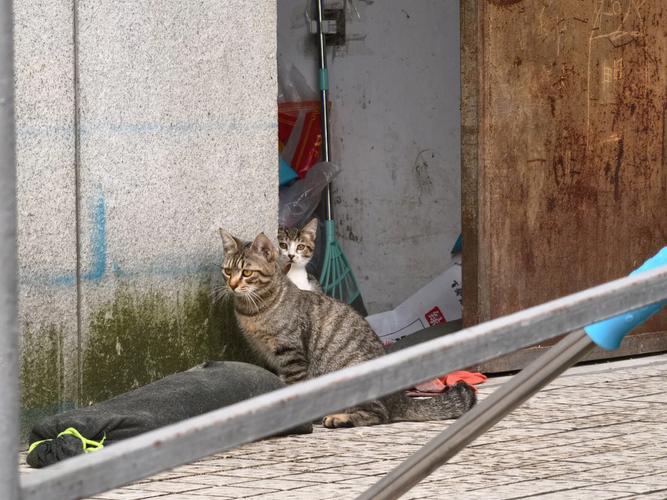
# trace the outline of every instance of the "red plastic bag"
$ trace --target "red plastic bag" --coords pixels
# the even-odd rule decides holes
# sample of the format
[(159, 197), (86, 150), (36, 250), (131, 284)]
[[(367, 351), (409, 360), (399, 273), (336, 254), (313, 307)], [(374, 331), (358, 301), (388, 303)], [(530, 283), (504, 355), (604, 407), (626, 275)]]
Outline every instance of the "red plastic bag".
[(303, 179), (310, 168), (320, 160), (322, 139), (320, 101), (304, 101), (302, 102), (286, 102), (278, 104), (278, 132), (281, 151), (281, 158)]

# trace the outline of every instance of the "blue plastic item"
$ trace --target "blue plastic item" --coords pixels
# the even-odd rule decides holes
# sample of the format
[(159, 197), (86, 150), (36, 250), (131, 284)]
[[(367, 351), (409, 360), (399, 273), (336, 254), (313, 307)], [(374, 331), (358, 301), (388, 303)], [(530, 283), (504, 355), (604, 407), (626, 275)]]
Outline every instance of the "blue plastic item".
[(279, 158), (279, 187), (283, 187), (288, 185), (294, 181), (299, 177), (294, 170), (281, 158)]
[(461, 253), (462, 251), (462, 234), (459, 234), (459, 235), (451, 251), (451, 255), (455, 255)]
[[(646, 321), (651, 316), (660, 310), (667, 302), (667, 300), (662, 302), (590, 325), (584, 329), (594, 343), (605, 350), (615, 350), (619, 348), (622, 340), (629, 332)], [(649, 259), (640, 267), (631, 273), (631, 276), (659, 268), (663, 266), (667, 266), (667, 247), (666, 247), (653, 257)]]

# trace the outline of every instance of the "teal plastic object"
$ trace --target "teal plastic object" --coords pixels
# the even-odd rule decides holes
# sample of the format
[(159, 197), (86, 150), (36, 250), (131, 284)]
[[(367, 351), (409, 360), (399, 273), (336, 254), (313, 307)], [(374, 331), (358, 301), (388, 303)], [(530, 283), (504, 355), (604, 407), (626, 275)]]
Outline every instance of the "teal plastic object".
[(462, 234), (459, 234), (459, 235), (451, 251), (451, 255), (461, 254), (462, 250)]
[(360, 291), (358, 285), (348, 261), (338, 243), (336, 239), (335, 230), (335, 220), (328, 219), (324, 221), (325, 229), (325, 251), (321, 274), (320, 283), (325, 294), (347, 304), (352, 304), (360, 295)]
[(326, 91), (329, 90), (329, 86), (328, 69), (326, 68), (321, 68), (319, 71), (319, 84), (320, 90)]
[(284, 187), (288, 185), (297, 179), (298, 179), (298, 176), (294, 170), (281, 158), (279, 158), (279, 187)]
[[(622, 340), (629, 332), (646, 321), (649, 317), (658, 312), (661, 308), (667, 304), (667, 300), (662, 302), (590, 325), (584, 329), (594, 343), (605, 350), (615, 350), (619, 348)], [(667, 266), (667, 247), (666, 247), (653, 257), (649, 259), (640, 267), (631, 273), (630, 276), (656, 269), (663, 266)]]

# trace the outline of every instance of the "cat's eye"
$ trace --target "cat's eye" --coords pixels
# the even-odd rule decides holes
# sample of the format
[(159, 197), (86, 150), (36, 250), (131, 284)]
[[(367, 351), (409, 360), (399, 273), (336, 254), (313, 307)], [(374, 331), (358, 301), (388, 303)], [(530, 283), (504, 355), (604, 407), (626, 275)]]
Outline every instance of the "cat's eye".
[(306, 245), (300, 244), (297, 246), (297, 250), (301, 251), (304, 250), (305, 246)]
[(255, 271), (247, 270), (243, 270), (242, 273), (243, 277), (250, 277), (253, 273)]
[(231, 270), (228, 268), (223, 268), (222, 271), (224, 275), (229, 277), (231, 273)]
[(280, 243), (279, 244), (280, 248), (285, 249), (287, 249), (287, 244), (283, 242), (282, 242)]

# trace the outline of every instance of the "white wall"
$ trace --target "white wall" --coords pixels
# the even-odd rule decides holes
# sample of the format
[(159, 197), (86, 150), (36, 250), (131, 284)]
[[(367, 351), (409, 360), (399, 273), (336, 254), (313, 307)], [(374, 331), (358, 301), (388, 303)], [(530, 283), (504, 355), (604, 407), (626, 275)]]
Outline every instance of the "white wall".
[[(353, 10), (348, 18), (348, 44), (329, 53), (332, 102), (332, 159), (342, 165), (343, 172), (335, 181), (335, 215), (340, 239), (362, 288), (364, 300), (370, 313), (392, 308), (447, 267), (450, 261), (449, 253), (460, 230), (459, 2), (451, 0), (420, 0), (416, 2), (401, 0), (357, 1), (352, 2), (359, 14), (360, 20)], [(300, 68), (315, 88), (315, 73), (317, 65), (316, 40), (306, 32), (303, 0), (280, 0), (278, 4), (279, 55)]]

